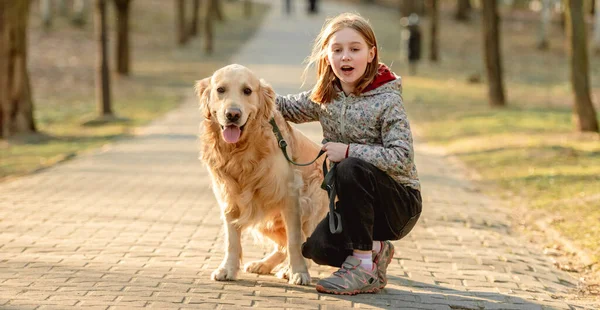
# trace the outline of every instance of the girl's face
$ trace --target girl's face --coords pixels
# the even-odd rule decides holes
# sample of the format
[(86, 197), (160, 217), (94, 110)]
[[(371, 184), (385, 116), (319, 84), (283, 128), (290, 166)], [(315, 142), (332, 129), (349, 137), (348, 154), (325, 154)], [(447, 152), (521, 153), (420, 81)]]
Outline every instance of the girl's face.
[(375, 54), (375, 47), (369, 48), (363, 37), (354, 29), (347, 27), (335, 32), (331, 37), (327, 49), (327, 61), (331, 66), (335, 75), (339, 78), (343, 91), (347, 94), (352, 92), (366, 70), (367, 64), (372, 62)]

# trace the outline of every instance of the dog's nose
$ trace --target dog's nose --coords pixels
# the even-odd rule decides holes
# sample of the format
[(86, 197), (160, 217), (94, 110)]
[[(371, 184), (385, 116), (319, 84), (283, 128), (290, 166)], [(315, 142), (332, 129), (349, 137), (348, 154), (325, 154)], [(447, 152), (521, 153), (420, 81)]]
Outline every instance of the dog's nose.
[(238, 108), (229, 108), (225, 110), (227, 120), (233, 122), (237, 121), (241, 116), (241, 110)]

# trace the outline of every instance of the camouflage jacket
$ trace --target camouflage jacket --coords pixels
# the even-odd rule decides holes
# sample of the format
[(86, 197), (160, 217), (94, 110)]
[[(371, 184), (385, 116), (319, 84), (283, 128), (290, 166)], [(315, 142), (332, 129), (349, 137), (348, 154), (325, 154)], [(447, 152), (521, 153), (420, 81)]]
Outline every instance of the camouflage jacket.
[(338, 142), (349, 144), (348, 157), (356, 157), (367, 161), (386, 173), (399, 183), (415, 189), (420, 190), (420, 184), (414, 160), (413, 141), (408, 119), (403, 104), (401, 93), (401, 78), (386, 83), (374, 89), (364, 92), (358, 96), (351, 94), (347, 96), (340, 90), (336, 99), (332, 103), (320, 105), (309, 100), (310, 90), (296, 95), (278, 96), (276, 100), (277, 106), (286, 120), (296, 123), (319, 121), (322, 127), (325, 140), (332, 142)]

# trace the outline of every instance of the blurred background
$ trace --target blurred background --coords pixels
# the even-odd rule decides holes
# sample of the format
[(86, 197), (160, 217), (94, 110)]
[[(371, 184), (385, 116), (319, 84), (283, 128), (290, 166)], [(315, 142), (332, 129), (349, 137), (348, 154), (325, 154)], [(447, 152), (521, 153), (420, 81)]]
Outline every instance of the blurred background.
[[(588, 0), (336, 0), (303, 1), (273, 0), (0, 0), (0, 182), (42, 169), (119, 139), (134, 135), (138, 128), (177, 106), (191, 94), (194, 81), (208, 76), (216, 69), (229, 63), (231, 58), (260, 28), (265, 17), (275, 6), (279, 12), (302, 24), (298, 16), (324, 21), (328, 16), (322, 6), (349, 3), (372, 23), (378, 39), (381, 60), (403, 77), (405, 103), (417, 142), (438, 147), (465, 163), (486, 191), (507, 201), (522, 218), (523, 225), (542, 218), (547, 226), (555, 229), (589, 254), (585, 264), (559, 265), (564, 271), (597, 272), (600, 255), (600, 137), (598, 133), (600, 102), (600, 1)], [(260, 63), (282, 69), (281, 75), (290, 78), (290, 73), (278, 66), (275, 54), (263, 56)], [(547, 244), (548, 252), (564, 250), (557, 245)], [(293, 72), (293, 81), (300, 81), (300, 72)], [(284, 36), (292, 39), (297, 33), (291, 31)], [(301, 55), (308, 56), (309, 43)], [(290, 88), (278, 91), (291, 92), (300, 90)]]

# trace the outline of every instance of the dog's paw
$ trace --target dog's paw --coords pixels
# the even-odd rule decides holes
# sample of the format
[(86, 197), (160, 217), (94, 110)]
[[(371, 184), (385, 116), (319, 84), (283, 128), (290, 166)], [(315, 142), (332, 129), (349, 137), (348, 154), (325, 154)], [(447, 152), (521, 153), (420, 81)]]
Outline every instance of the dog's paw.
[(288, 282), (289, 284), (302, 285), (309, 285), (311, 281), (311, 279), (309, 273), (293, 273), (289, 278)]
[(254, 261), (248, 263), (244, 265), (244, 271), (249, 273), (262, 274), (270, 274), (273, 268), (271, 265), (265, 262), (261, 261)]
[(282, 279), (289, 279), (289, 272), (290, 270), (289, 265), (286, 264), (286, 265), (280, 268), (275, 274), (276, 277)]
[(213, 280), (220, 281), (232, 281), (237, 280), (237, 276), (238, 270), (239, 269), (235, 268), (219, 267), (219, 268), (213, 271), (211, 275), (211, 279)]

